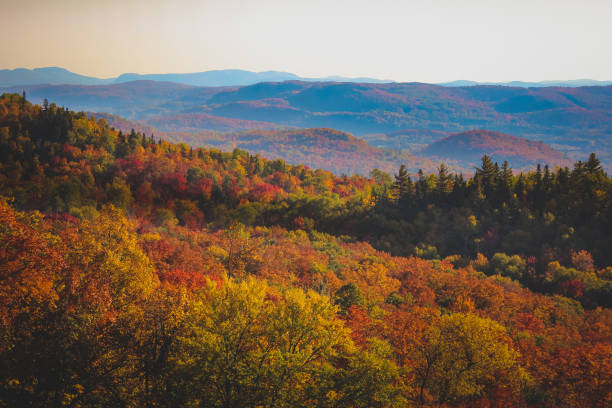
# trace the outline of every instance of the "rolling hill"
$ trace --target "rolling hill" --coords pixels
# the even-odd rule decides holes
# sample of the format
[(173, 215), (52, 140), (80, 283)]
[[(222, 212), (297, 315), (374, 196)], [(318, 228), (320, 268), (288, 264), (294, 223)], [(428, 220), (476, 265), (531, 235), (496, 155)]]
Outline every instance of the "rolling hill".
[(264, 131), (252, 131), (240, 133), (181, 133), (165, 134), (168, 140), (178, 142), (185, 142), (193, 146), (205, 146), (227, 151), (238, 148), (257, 154), (270, 159), (281, 158), (291, 164), (304, 164), (312, 168), (319, 168), (332, 171), (336, 174), (358, 174), (367, 175), (375, 168), (390, 173), (395, 173), (402, 163), (410, 170), (414, 172), (421, 168), (428, 171), (432, 171), (436, 168), (434, 163), (426, 158), (387, 149), (383, 149), (372, 146), (362, 140), (347, 133), (327, 128), (315, 128), (311, 129)]
[(502, 133), (485, 130), (474, 130), (451, 135), (435, 142), (419, 152), (430, 159), (438, 158), (444, 160), (458, 160), (462, 166), (467, 168), (477, 166), (480, 162), (481, 157), (487, 153), (493, 160), (499, 162), (508, 161), (512, 167), (517, 169), (526, 168), (533, 168), (536, 164), (548, 165), (553, 168), (557, 166), (563, 167), (570, 165), (570, 161), (560, 152), (543, 143), (532, 141), (522, 138)]
[(378, 84), (292, 81), (264, 83), (241, 87), (197, 87), (169, 82), (133, 81), (119, 84), (89, 86), (55, 85), (16, 87), (5, 89), (14, 93), (25, 89), (30, 99), (40, 103), (44, 97), (74, 109), (111, 113), (144, 123), (155, 123), (155, 127), (176, 131), (194, 130), (241, 131), (253, 124), (252, 128), (333, 128), (367, 139), (370, 144), (380, 147), (416, 151), (446, 135), (475, 129), (488, 129), (546, 143), (575, 160), (582, 159), (592, 152), (596, 152), (606, 167), (612, 168), (612, 86), (527, 88), (496, 86), (447, 87), (415, 83), (396, 83)]
[[(132, 129), (176, 143), (185, 143), (193, 147), (210, 147), (225, 151), (231, 151), (236, 148), (242, 149), (269, 159), (282, 159), (291, 164), (303, 164), (311, 168), (319, 168), (331, 171), (338, 175), (343, 174), (358, 174), (367, 175), (375, 168), (390, 173), (395, 173), (402, 163), (415, 173), (419, 169), (434, 171), (435, 163), (424, 157), (420, 157), (404, 152), (371, 146), (365, 141), (347, 133), (327, 128), (276, 130), (269, 130), (263, 126), (256, 130), (241, 132), (192, 131), (168, 131), (128, 120), (115, 115), (97, 113), (91, 115), (105, 120), (113, 127), (128, 133)], [(211, 120), (198, 117), (191, 120)], [(216, 127), (222, 127), (223, 123), (217, 123)]]
[[(244, 122), (256, 130), (237, 132), (227, 132), (194, 130), (200, 121), (208, 121), (212, 118), (195, 116), (190, 120), (184, 119), (180, 121), (181, 126), (192, 122), (193, 130), (186, 127), (178, 131), (171, 126), (159, 128), (127, 120), (115, 115), (96, 113), (95, 118), (104, 118), (113, 127), (126, 131), (133, 129), (148, 134), (153, 134), (166, 140), (178, 143), (186, 143), (193, 147), (213, 147), (227, 152), (237, 148), (249, 151), (270, 159), (280, 158), (292, 164), (302, 163), (312, 168), (321, 168), (339, 174), (367, 174), (375, 168), (394, 174), (402, 163), (413, 173), (421, 169), (427, 172), (435, 171), (437, 164), (444, 161), (453, 171), (470, 173), (485, 153), (501, 164), (506, 159), (513, 169), (521, 170), (534, 167), (538, 164), (554, 166), (569, 166), (570, 162), (562, 153), (546, 144), (487, 130), (474, 130), (448, 136), (439, 132), (406, 132), (415, 137), (441, 139), (411, 154), (397, 149), (376, 147), (370, 142), (346, 133), (327, 128), (295, 129), (268, 129), (265, 123)], [(224, 123), (216, 123), (216, 127), (222, 127)], [(238, 126), (235, 122), (227, 125)], [(163, 119), (161, 124), (168, 124)]]

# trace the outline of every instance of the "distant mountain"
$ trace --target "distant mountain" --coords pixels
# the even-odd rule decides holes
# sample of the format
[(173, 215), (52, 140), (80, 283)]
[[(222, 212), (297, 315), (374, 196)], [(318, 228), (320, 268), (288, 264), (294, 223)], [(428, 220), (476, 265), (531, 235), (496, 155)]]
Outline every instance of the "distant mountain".
[(242, 86), (255, 84), (261, 82), (279, 82), (291, 80), (296, 80), (314, 82), (322, 81), (335, 82), (351, 82), (378, 83), (393, 82), (389, 80), (383, 80), (365, 77), (353, 78), (338, 76), (332, 76), (324, 78), (305, 78), (289, 72), (272, 71), (256, 72), (235, 69), (215, 70), (193, 73), (138, 74), (134, 73), (125, 73), (113, 78), (104, 79), (80, 75), (59, 67), (46, 67), (31, 69), (20, 68), (12, 70), (0, 70), (0, 87), (46, 84), (63, 85), (102, 85), (142, 80), (166, 82), (173, 82), (186, 85), (215, 87), (222, 86)]
[(382, 84), (296, 81), (266, 82), (240, 87), (199, 87), (169, 82), (134, 81), (124, 83), (92, 86), (60, 85), (39, 85), (5, 88), (9, 92), (20, 92), (25, 89), (28, 97), (39, 104), (45, 98), (74, 109), (115, 114), (144, 123), (154, 122), (156, 127), (174, 131), (220, 130), (238, 132), (246, 129), (289, 128), (333, 128), (367, 139), (370, 144), (379, 147), (416, 151), (447, 135), (477, 128), (492, 130), (546, 143), (575, 160), (583, 159), (593, 152), (598, 153), (607, 169), (612, 167), (612, 86), (527, 88), (485, 85), (453, 87), (416, 83), (388, 83)]
[(203, 130), (208, 130), (220, 132), (240, 132), (250, 130), (268, 130), (282, 128), (286, 127), (274, 123), (221, 117), (200, 113), (186, 113), (182, 114), (155, 116), (147, 119), (146, 123), (151, 125), (160, 130), (166, 132), (191, 132)]
[(567, 166), (571, 164), (565, 155), (545, 144), (506, 134), (487, 130), (474, 130), (451, 135), (435, 142), (418, 153), (435, 160), (436, 158), (455, 161), (460, 165), (466, 168), (470, 168), (478, 165), (482, 156), (486, 154), (500, 164), (505, 160), (509, 161), (510, 166), (516, 169), (531, 168), (538, 164), (543, 165), (547, 164), (553, 168), (557, 166)]
[(241, 133), (179, 133), (165, 134), (164, 138), (176, 142), (184, 142), (193, 146), (202, 146), (213, 147), (226, 151), (236, 148), (243, 149), (270, 159), (281, 158), (291, 164), (304, 164), (312, 168), (320, 168), (332, 171), (337, 174), (358, 174), (367, 175), (375, 168), (391, 173), (396, 172), (401, 164), (405, 164), (411, 171), (415, 172), (420, 168), (432, 172), (435, 168), (435, 164), (427, 159), (391, 150), (374, 147), (348, 133), (326, 128), (314, 128), (310, 129), (266, 131), (252, 131)]
[(196, 73), (174, 74), (141, 74), (129, 73), (123, 74), (116, 78), (113, 82), (118, 83), (139, 80), (145, 80), (171, 82), (186, 84), (196, 86), (236, 86), (249, 85), (261, 82), (278, 82), (290, 80), (298, 80), (302, 78), (294, 74), (286, 72), (271, 71), (261, 72), (254, 72), (242, 70), (214, 70)]
[[(280, 158), (291, 164), (303, 164), (313, 168), (319, 168), (331, 171), (337, 174), (358, 174), (367, 175), (375, 168), (391, 173), (396, 172), (401, 164), (406, 165), (410, 170), (415, 172), (419, 169), (430, 171), (435, 170), (435, 164), (427, 159), (403, 152), (371, 146), (366, 142), (347, 133), (327, 128), (284, 130), (266, 130), (265, 125), (256, 130), (243, 132), (189, 131), (169, 131), (127, 120), (115, 115), (96, 113), (91, 115), (99, 119), (103, 118), (113, 127), (118, 130), (127, 131), (134, 129), (149, 135), (153, 134), (158, 138), (177, 143), (186, 143), (194, 147), (211, 147), (224, 151), (229, 151), (239, 148), (270, 159)], [(203, 120), (221, 121), (213, 126), (222, 128), (227, 125), (220, 118), (209, 118)], [(229, 128), (241, 126), (239, 121), (237, 124), (229, 124)]]
[[(162, 114), (182, 108), (181, 99), (192, 94), (199, 99), (206, 100), (206, 95), (209, 88), (197, 88), (187, 85), (168, 82), (146, 81), (135, 81), (119, 84), (95, 85), (91, 86), (83, 85), (42, 85), (16, 86), (2, 89), (1, 91), (21, 93), (22, 89), (26, 91), (29, 100), (40, 104), (45, 98), (61, 106), (65, 106), (75, 110), (94, 111), (114, 113), (131, 119), (144, 114), (153, 115)], [(211, 92), (214, 94), (225, 88), (218, 88)]]
[(103, 79), (80, 75), (58, 67), (47, 67), (45, 68), (39, 68), (31, 69), (19, 68), (12, 70), (4, 69), (0, 71), (0, 87), (7, 87), (23, 85), (50, 84), (67, 84), (90, 85), (98, 85), (112, 82), (112, 79)]
[(410, 151), (418, 151), (437, 140), (441, 139), (449, 135), (447, 132), (424, 129), (401, 129), (394, 132), (369, 134), (359, 136), (370, 144), (375, 146), (392, 149)]
[[(301, 77), (293, 73), (278, 71), (270, 71), (258, 72), (236, 69), (212, 70), (193, 73), (175, 73), (153, 74), (123, 73), (117, 77), (109, 78), (99, 78), (81, 75), (58, 67), (46, 67), (31, 69), (19, 68), (12, 70), (4, 69), (0, 71), (0, 87), (6, 87), (43, 84), (100, 85), (128, 82), (140, 80), (171, 82), (195, 86), (207, 86), (211, 87), (226, 86), (245, 86), (263, 82), (303, 81), (310, 82), (341, 82), (364, 83), (390, 83), (396, 81), (385, 79), (379, 79), (367, 77), (357, 77), (331, 76), (316, 78)], [(482, 85), (491, 85), (515, 87), (567, 87), (600, 86), (612, 85), (612, 81), (600, 81), (588, 79), (577, 79), (575, 80), (558, 80), (534, 82), (515, 81), (501, 82), (481, 82), (466, 80), (460, 80), (441, 83), (437, 85), (449, 87), (460, 87)]]
[(574, 80), (560, 80), (531, 82), (517, 81), (499, 82), (481, 82), (465, 80), (458, 80), (438, 84), (442, 86), (457, 87), (483, 85), (495, 85), (499, 86), (522, 87), (526, 88), (535, 87), (571, 87), (594, 86), (605, 86), (612, 85), (612, 81), (600, 81), (589, 79), (578, 79)]

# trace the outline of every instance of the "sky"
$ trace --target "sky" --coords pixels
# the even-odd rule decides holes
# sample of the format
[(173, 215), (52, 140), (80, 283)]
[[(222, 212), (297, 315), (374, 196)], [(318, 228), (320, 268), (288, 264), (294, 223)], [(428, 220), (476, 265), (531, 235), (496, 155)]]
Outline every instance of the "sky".
[(232, 68), (256, 71), (274, 70), (291, 72), (306, 77), (337, 75), (356, 77), (363, 76), (400, 81), (439, 82), (463, 79), (482, 81), (595, 79), (612, 81), (612, 0), (406, 0), (402, 1), (380, 0), (306, 0), (175, 0), (171, 1), (153, 0), (0, 0), (0, 69), (59, 66), (84, 75), (110, 78), (126, 72), (149, 73), (180, 73)]

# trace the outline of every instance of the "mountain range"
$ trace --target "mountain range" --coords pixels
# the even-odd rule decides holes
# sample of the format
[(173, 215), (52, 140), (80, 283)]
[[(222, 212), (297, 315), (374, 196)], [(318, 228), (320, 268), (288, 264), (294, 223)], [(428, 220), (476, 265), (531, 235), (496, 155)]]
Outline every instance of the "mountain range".
[(481, 82), (466, 80), (458, 80), (449, 82), (439, 83), (439, 85), (454, 87), (452, 86), (494, 85), (517, 87), (524, 87), (528, 88), (533, 87), (571, 87), (594, 86), (603, 86), (612, 85), (612, 81), (601, 81), (584, 78), (586, 79), (562, 80), (531, 81), (517, 81), (495, 82)]
[(391, 148), (377, 147), (348, 133), (326, 128), (295, 129), (277, 130), (262, 128), (241, 132), (189, 131), (164, 131), (152, 126), (130, 121), (115, 115), (99, 113), (89, 115), (99, 119), (103, 118), (115, 129), (129, 132), (133, 129), (174, 143), (185, 143), (193, 147), (212, 147), (226, 152), (237, 148), (271, 159), (280, 158), (291, 164), (304, 164), (311, 168), (319, 168), (339, 174), (369, 174), (374, 168), (394, 174), (402, 163), (414, 174), (420, 169), (428, 173), (436, 171), (442, 161), (454, 171), (470, 175), (486, 153), (500, 164), (506, 159), (515, 170), (532, 169), (538, 164), (554, 167), (571, 165), (564, 154), (541, 142), (536, 142), (510, 135), (484, 130), (476, 130), (449, 135), (439, 132), (431, 133), (441, 139), (414, 153)]
[[(612, 169), (612, 86), (552, 87), (538, 87), (528, 88), (490, 85), (446, 86), (417, 83), (363, 83), (298, 81), (264, 82), (243, 86), (204, 87), (150, 79), (99, 85), (61, 85), (39, 84), (1, 88), (0, 92), (27, 93), (28, 99), (41, 104), (45, 98), (72, 109), (118, 115), (139, 127), (150, 127), (159, 135), (163, 133), (175, 141), (204, 141), (201, 135), (222, 132), (233, 134), (244, 132), (320, 128), (328, 128), (351, 134), (362, 139), (372, 148), (383, 149), (379, 152), (368, 151), (366, 157), (379, 157), (372, 166), (354, 166), (318, 163), (276, 147), (257, 150), (252, 141), (237, 140), (215, 141), (219, 147), (242, 147), (341, 172), (367, 171), (373, 166), (387, 167), (380, 160), (396, 165), (399, 156), (409, 164), (419, 162), (404, 155), (424, 155), (424, 149), (449, 135), (479, 129), (485, 129), (547, 144), (566, 156), (545, 155), (549, 164), (584, 159), (592, 152), (597, 153), (606, 169)], [(455, 160), (455, 168), (472, 168), (474, 157), (446, 157)], [(517, 156), (509, 162), (517, 169), (535, 163), (534, 157), (519, 161)], [(295, 150), (300, 148), (297, 139), (286, 136)], [(426, 157), (444, 157), (430, 151)], [(523, 145), (522, 151), (538, 147)], [(491, 147), (490, 139), (484, 146)], [(353, 146), (358, 151), (364, 150)]]
[[(127, 82), (137, 80), (149, 80), (167, 82), (173, 82), (196, 86), (239, 86), (250, 85), (260, 82), (278, 82), (290, 80), (311, 81), (351, 82), (366, 83), (383, 83), (396, 82), (391, 80), (362, 77), (353, 78), (340, 76), (330, 76), (323, 78), (305, 78), (289, 72), (273, 71), (256, 72), (237, 69), (214, 70), (192, 73), (174, 73), (150, 74), (124, 73), (114, 78), (99, 78), (77, 74), (60, 67), (46, 67), (33, 69), (19, 68), (11, 70), (6, 69), (0, 70), (0, 87), (45, 84), (98, 85)], [(612, 85), (612, 81), (600, 81), (589, 79), (577, 79), (575, 80), (563, 80), (530, 82), (520, 81), (498, 82), (482, 82), (462, 80), (440, 83), (439, 85), (452, 87), (459, 86), (490, 85), (499, 85), (517, 87), (540, 87), (559, 86), (568, 87)]]
[(324, 78), (305, 78), (289, 72), (273, 71), (256, 72), (237, 69), (214, 70), (192, 73), (139, 74), (135, 73), (124, 73), (114, 78), (98, 78), (77, 74), (60, 67), (46, 67), (31, 69), (19, 68), (12, 70), (4, 69), (0, 71), (0, 87), (43, 84), (98, 85), (104, 85), (127, 82), (138, 80), (146, 80), (177, 83), (196, 86), (238, 86), (249, 85), (261, 82), (276, 82), (289, 80), (354, 82), (373, 83), (393, 82), (392, 81), (364, 77), (352, 78), (337, 76), (332, 76)]
[(612, 86), (524, 88), (486, 85), (454, 87), (415, 83), (390, 83), (384, 84), (294, 81), (260, 83), (241, 87), (198, 87), (170, 82), (148, 81), (133, 81), (125, 83), (104, 85), (39, 85), (5, 88), (0, 91), (17, 92), (26, 91), (28, 98), (40, 104), (44, 98), (76, 110), (111, 113), (168, 132), (218, 131), (237, 132), (253, 129), (331, 128), (350, 133), (377, 147), (415, 152), (450, 134), (476, 129), (486, 129), (546, 143), (564, 153), (572, 160), (584, 159), (592, 152), (598, 153), (607, 169), (612, 162)]

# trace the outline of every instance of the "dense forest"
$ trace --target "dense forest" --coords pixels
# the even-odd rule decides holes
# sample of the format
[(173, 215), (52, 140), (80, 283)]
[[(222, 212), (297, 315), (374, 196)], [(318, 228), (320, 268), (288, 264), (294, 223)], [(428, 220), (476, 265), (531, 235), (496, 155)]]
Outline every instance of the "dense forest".
[(420, 83), (354, 83), (290, 81), (280, 82), (263, 82), (247, 86), (229, 87), (195, 87), (178, 83), (138, 80), (106, 85), (34, 85), (0, 89), (0, 92), (20, 92), (24, 89), (33, 100), (42, 103), (45, 98), (77, 110), (111, 113), (152, 126), (164, 131), (243, 131), (248, 129), (309, 128), (331, 128), (362, 137), (375, 147), (414, 151), (450, 134), (477, 129), (486, 129), (545, 143), (578, 161), (595, 150), (608, 172), (612, 167), (612, 146), (609, 136), (612, 130), (612, 86), (550, 87), (529, 88), (485, 85), (450, 87)]
[(281, 158), (289, 163), (306, 165), (312, 168), (319, 168), (330, 171), (337, 175), (367, 174), (375, 168), (390, 173), (402, 164), (416, 171), (420, 168), (430, 170), (436, 169), (434, 163), (428, 159), (419, 157), (408, 153), (390, 149), (383, 149), (371, 146), (364, 141), (347, 133), (327, 128), (315, 128), (294, 130), (258, 131), (254, 130), (238, 133), (198, 132), (171, 132), (163, 133), (163, 139), (168, 141), (183, 142), (191, 146), (205, 146), (227, 151), (236, 148), (270, 158)]
[(32, 105), (22, 95), (4, 94), (0, 104), (0, 406), (155, 407), (606, 407), (612, 404), (612, 230), (612, 183), (594, 154), (570, 168), (539, 168), (521, 174), (485, 156), (472, 178), (451, 174), (443, 164), (436, 173), (411, 175), (401, 166), (393, 176), (375, 169), (369, 176), (339, 177), (325, 171), (263, 158), (238, 149), (228, 152), (171, 143), (137, 132), (119, 133), (102, 121), (49, 104)]
[[(425, 137), (437, 136), (439, 140), (421, 146), (418, 142), (424, 133), (418, 131), (408, 132), (389, 138), (384, 135), (371, 135), (363, 138), (368, 142), (347, 133), (328, 128), (258, 130), (254, 123), (249, 131), (238, 132), (219, 132), (198, 130), (196, 124), (189, 128), (190, 115), (181, 115), (176, 121), (186, 127), (181, 131), (172, 130), (158, 122), (148, 121), (157, 127), (127, 120), (119, 116), (106, 113), (89, 113), (93, 117), (105, 119), (111, 127), (129, 132), (133, 129), (150, 135), (154, 134), (166, 141), (184, 143), (194, 147), (207, 147), (227, 151), (237, 148), (269, 158), (280, 158), (291, 164), (300, 164), (331, 171), (337, 175), (368, 174), (375, 168), (390, 173), (403, 164), (411, 171), (416, 172), (421, 169), (427, 172), (435, 171), (438, 163), (442, 161), (453, 171), (469, 175), (484, 154), (499, 162), (508, 161), (515, 170), (530, 170), (538, 164), (563, 167), (572, 164), (565, 155), (545, 144), (510, 135), (483, 129), (477, 129), (448, 136), (441, 132), (432, 132)], [(393, 142), (408, 135), (415, 142), (409, 152)], [(383, 148), (373, 146), (378, 145), (389, 145)]]

